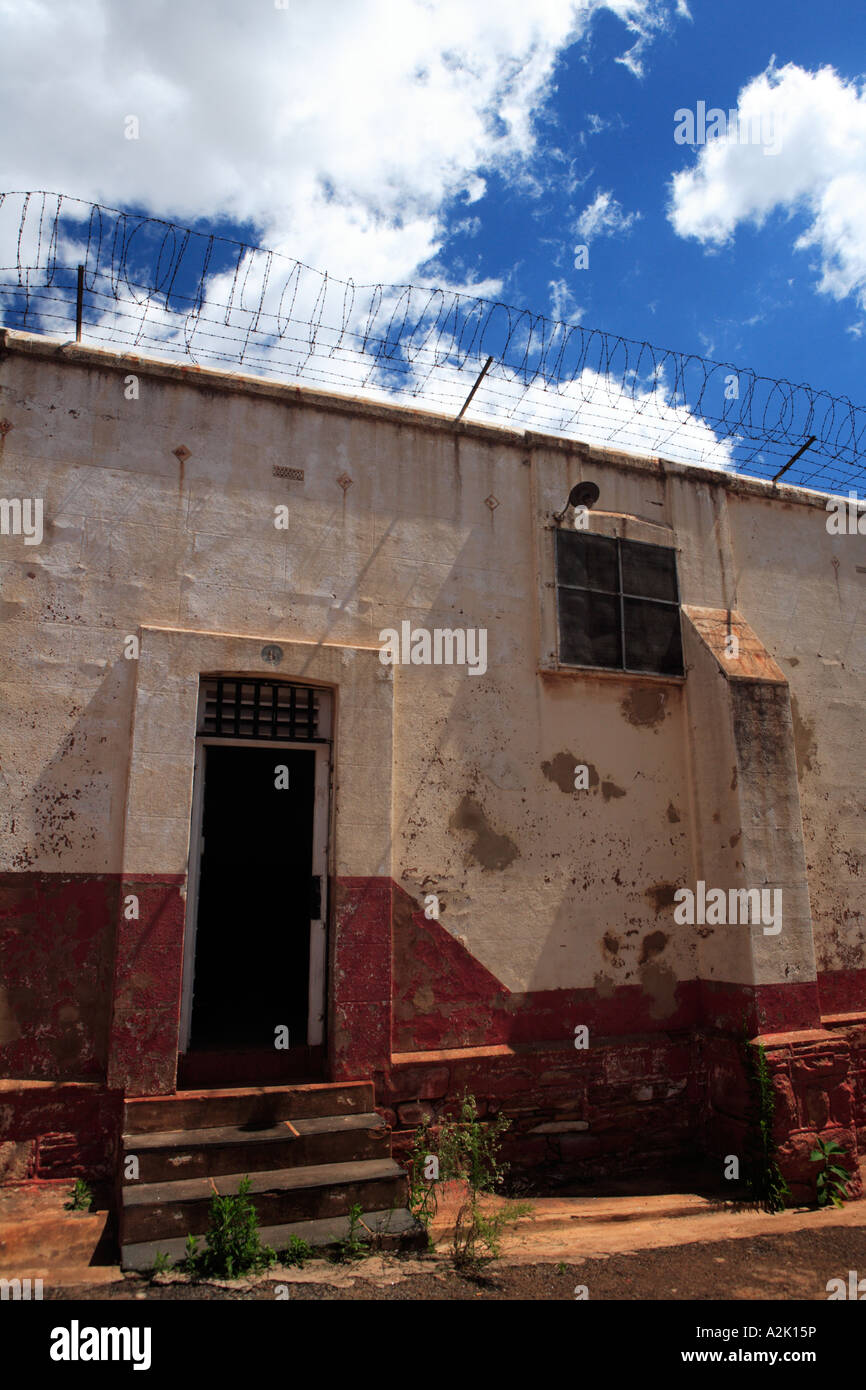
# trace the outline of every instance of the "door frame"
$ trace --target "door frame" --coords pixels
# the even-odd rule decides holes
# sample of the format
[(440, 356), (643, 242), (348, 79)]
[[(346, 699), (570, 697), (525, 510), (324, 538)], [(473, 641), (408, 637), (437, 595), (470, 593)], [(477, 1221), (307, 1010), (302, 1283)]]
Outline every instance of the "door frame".
[(245, 738), (237, 739), (197, 734), (194, 765), (188, 865), (178, 1049), (180, 1056), (188, 1053), (191, 1033), (198, 905), (202, 851), (202, 830), (207, 754), (208, 746), (314, 752), (315, 758), (314, 774), (312, 876), (320, 876), (320, 918), (310, 920), (310, 942), (306, 1046), (315, 1046), (324, 1043), (326, 1012), (328, 893), (328, 846), (330, 815), (330, 743), (325, 741), (279, 741)]

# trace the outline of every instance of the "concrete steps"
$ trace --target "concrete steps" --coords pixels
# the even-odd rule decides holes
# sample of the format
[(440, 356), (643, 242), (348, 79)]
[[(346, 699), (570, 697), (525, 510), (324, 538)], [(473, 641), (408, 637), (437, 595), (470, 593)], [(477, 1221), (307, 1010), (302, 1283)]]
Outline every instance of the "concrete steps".
[(72, 1183), (47, 1183), (0, 1189), (0, 1278), (42, 1278), (45, 1291), (60, 1284), (100, 1283), (119, 1276), (117, 1266), (111, 1264), (113, 1245), (109, 1231), (109, 1214), (106, 1208), (92, 1212), (70, 1211), (65, 1207)]
[(124, 1130), (127, 1135), (159, 1131), (199, 1129), (243, 1124), (267, 1126), (289, 1119), (321, 1117), (331, 1115), (369, 1113), (374, 1109), (374, 1090), (372, 1081), (340, 1084), (318, 1083), (294, 1086), (185, 1091), (169, 1096), (137, 1098), (126, 1101), (124, 1109)]
[(182, 1259), (186, 1235), (205, 1236), (213, 1193), (236, 1194), (245, 1175), (250, 1178), (250, 1196), (257, 1210), (262, 1240), (279, 1251), (295, 1233), (312, 1245), (328, 1244), (348, 1234), (351, 1207), (361, 1206), (363, 1223), (390, 1245), (423, 1246), (423, 1232), (408, 1210), (407, 1175), (391, 1157), (389, 1131), (374, 1110), (373, 1083), (360, 1082), (177, 1093), (173, 1096), (130, 1100), (125, 1105), (120, 1163), (119, 1218), (123, 1269), (151, 1269), (158, 1250)]
[(390, 1137), (381, 1117), (374, 1112), (368, 1114), (332, 1116), (294, 1120), (290, 1131), (285, 1121), (260, 1128), (247, 1125), (123, 1135), (127, 1152), (138, 1156), (140, 1183), (160, 1183), (184, 1179), (302, 1167), (360, 1159), (379, 1159), (383, 1153), (390, 1157)]
[[(406, 1208), (372, 1212), (364, 1211), (361, 1215), (361, 1234), (366, 1237), (370, 1234), (374, 1234), (381, 1249), (426, 1248), (426, 1238), (420, 1236), (416, 1220)], [(337, 1243), (349, 1234), (350, 1220), (346, 1215), (334, 1218), (299, 1222), (260, 1228), (261, 1241), (278, 1251), (287, 1247), (292, 1236), (304, 1240), (312, 1247), (322, 1247)], [(149, 1270), (153, 1267), (158, 1251), (167, 1254), (173, 1262), (182, 1261), (185, 1253), (185, 1241), (178, 1238), (168, 1238), (157, 1241), (129, 1245), (125, 1251), (127, 1269)], [(205, 1250), (208, 1242), (203, 1238), (198, 1249)]]

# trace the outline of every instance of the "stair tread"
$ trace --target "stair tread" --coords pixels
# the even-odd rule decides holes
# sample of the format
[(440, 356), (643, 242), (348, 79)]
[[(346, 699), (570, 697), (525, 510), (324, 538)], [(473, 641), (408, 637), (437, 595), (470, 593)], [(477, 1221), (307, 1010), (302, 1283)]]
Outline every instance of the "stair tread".
[[(329, 1186), (404, 1176), (404, 1170), (391, 1158), (334, 1163), (250, 1173), (250, 1195), (254, 1196), (259, 1193)], [(211, 1198), (214, 1190), (208, 1178), (187, 1178), (171, 1181), (143, 1184), (130, 1184), (122, 1189), (123, 1205), (127, 1208), (163, 1203), (196, 1201)], [(218, 1178), (222, 1193), (235, 1192), (245, 1174), (226, 1174)]]
[[(313, 1247), (329, 1245), (345, 1237), (349, 1228), (349, 1216), (299, 1221), (278, 1225), (263, 1226), (259, 1232), (261, 1241), (279, 1252), (287, 1247), (292, 1236), (305, 1240)], [(165, 1252), (175, 1261), (183, 1260), (186, 1249), (185, 1239), (177, 1236), (143, 1242), (130, 1242), (122, 1246), (121, 1264), (124, 1269), (148, 1270), (153, 1267), (157, 1251)], [(396, 1209), (362, 1212), (361, 1219), (374, 1233), (383, 1232), (393, 1238), (416, 1237), (420, 1247), (426, 1246), (426, 1238), (420, 1224), (407, 1207)], [(200, 1240), (200, 1251), (206, 1247), (207, 1242), (204, 1236)]]
[(175, 1092), (169, 1095), (129, 1098), (125, 1101), (123, 1127), (126, 1133), (135, 1133), (195, 1128), (200, 1129), (244, 1123), (257, 1117), (268, 1123), (289, 1118), (307, 1118), (372, 1111), (375, 1105), (373, 1082), (315, 1082), (269, 1086), (250, 1086)]
[[(218, 1145), (284, 1141), (293, 1137), (284, 1121), (264, 1128), (247, 1128), (243, 1126), (225, 1126), (194, 1129), (155, 1131), (143, 1133), (131, 1132), (123, 1133), (123, 1144), (127, 1151), (145, 1150), (202, 1148)], [(384, 1120), (374, 1112), (291, 1120), (300, 1137), (337, 1132), (375, 1129), (384, 1131)]]
[(271, 1086), (255, 1087), (203, 1088), (199, 1090), (186, 1090), (162, 1095), (128, 1097), (125, 1102), (126, 1107), (144, 1107), (174, 1102), (181, 1103), (197, 1099), (254, 1098), (260, 1096), (276, 1096), (295, 1093), (352, 1092), (373, 1087), (371, 1082), (333, 1082), (285, 1083)]

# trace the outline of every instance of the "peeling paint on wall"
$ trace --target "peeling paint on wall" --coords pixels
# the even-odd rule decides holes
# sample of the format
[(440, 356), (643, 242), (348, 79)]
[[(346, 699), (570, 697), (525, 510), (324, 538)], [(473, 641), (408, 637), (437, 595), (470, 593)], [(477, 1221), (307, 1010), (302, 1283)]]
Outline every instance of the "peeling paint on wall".
[(467, 852), (485, 870), (500, 870), (506, 868), (519, 854), (518, 848), (507, 835), (497, 833), (488, 823), (484, 810), (471, 795), (465, 794), (449, 822), (449, 828), (457, 830), (470, 830), (475, 837)]
[(668, 936), (661, 931), (656, 931), (647, 936), (642, 942), (639, 963), (642, 966), (663, 951), (668, 942)]
[(541, 769), (546, 778), (556, 784), (563, 793), (572, 794), (575, 789), (575, 768), (583, 766), (587, 768), (589, 790), (599, 785), (600, 778), (596, 767), (584, 758), (567, 752), (563, 752), (556, 755), (553, 760), (542, 762)]
[(794, 732), (794, 740), (799, 779), (802, 780), (803, 773), (813, 771), (813, 761), (817, 753), (817, 744), (815, 733), (814, 723), (801, 716), (796, 698), (792, 692), (791, 697), (791, 710)]
[(645, 891), (644, 896), (649, 899), (657, 916), (663, 911), (674, 908), (677, 885), (669, 882), (654, 883)]
[(656, 1019), (668, 1017), (675, 1013), (678, 981), (672, 971), (657, 962), (645, 964), (641, 971), (642, 984), (650, 998), (650, 1015)]
[(665, 720), (666, 692), (663, 688), (648, 687), (635, 685), (621, 703), (621, 714), (633, 726), (656, 728)]

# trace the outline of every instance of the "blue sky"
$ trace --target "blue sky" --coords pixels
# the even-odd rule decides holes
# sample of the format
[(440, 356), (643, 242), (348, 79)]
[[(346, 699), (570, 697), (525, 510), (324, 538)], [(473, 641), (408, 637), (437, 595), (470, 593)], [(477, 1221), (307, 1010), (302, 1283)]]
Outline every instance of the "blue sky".
[[(816, 8), (802, 0), (727, 0), (473, 0), (187, 0), (130, 7), (119, 0), (0, 0), (0, 73), (7, 116), (0, 134), (0, 186), (48, 189), (254, 241), (356, 283), (445, 284), (589, 327), (715, 359), (866, 402), (861, 368), (866, 320), (866, 12), (847, 5)], [(715, 144), (676, 143), (677, 111), (696, 111), (699, 104), (773, 120), (770, 152), (723, 129)], [(0, 263), (9, 265), (9, 226), (0, 225)], [(588, 266), (574, 265), (577, 246), (587, 246)]]
[[(741, 224), (726, 246), (716, 247), (676, 233), (668, 217), (671, 175), (696, 164), (693, 149), (674, 143), (674, 111), (705, 101), (707, 108), (735, 109), (739, 92), (775, 58), (778, 68), (790, 62), (810, 71), (829, 64), (841, 77), (857, 81), (866, 62), (866, 9), (823, 7), (818, 25), (813, 5), (730, 0), (725, 6), (697, 1), (691, 22), (681, 18), (645, 55), (645, 77), (637, 79), (615, 59), (622, 53), (622, 25), (612, 16), (599, 16), (588, 44), (574, 46), (562, 54), (555, 71), (556, 92), (543, 114), (538, 164), (550, 182), (540, 197), (517, 197), (502, 176), (490, 178), (488, 194), (471, 209), (481, 224), (475, 235), (457, 234), (447, 248), (479, 277), (502, 278), (505, 298), (552, 311), (551, 280), (564, 283), (566, 306), (580, 308), (582, 324), (751, 367), (764, 374), (809, 383), (864, 402), (864, 346), (854, 335), (864, 316), (855, 294), (838, 298), (819, 292), (815, 253), (793, 246), (811, 220), (806, 210), (773, 210), (762, 227)], [(574, 270), (570, 229), (599, 190), (610, 191), (627, 214), (641, 214), (627, 230), (591, 239), (588, 269)], [(563, 150), (581, 183), (573, 192), (551, 166), (550, 147)], [(448, 215), (453, 226), (465, 219), (466, 209), (454, 208)], [(866, 181), (866, 149), (860, 167)]]
[[(586, 321), (625, 335), (752, 366), (766, 374), (819, 385), (862, 401), (863, 349), (848, 332), (863, 316), (852, 295), (839, 300), (816, 290), (815, 256), (793, 244), (810, 220), (806, 211), (774, 210), (761, 229), (742, 224), (725, 247), (713, 247), (676, 234), (667, 216), (672, 172), (695, 167), (693, 150), (673, 144), (674, 110), (705, 100), (708, 107), (735, 108), (739, 91), (775, 58), (778, 66), (794, 62), (809, 71), (826, 64), (853, 80), (865, 61), (866, 10), (857, 19), (852, 7), (823, 7), (819, 25), (812, 6), (736, 0), (726, 4), (695, 4), (693, 22), (680, 22), (647, 54), (642, 82), (615, 61), (622, 41), (614, 18), (599, 19), (587, 57), (575, 48), (564, 54), (556, 75), (556, 131), (586, 181), (572, 196), (555, 188), (536, 208), (521, 202), (507, 214), (508, 194), (500, 182), (477, 211), (482, 220), (480, 269), (485, 275), (503, 271), (520, 298), (542, 304), (549, 278), (564, 278)], [(625, 210), (642, 215), (625, 234), (606, 236), (592, 243), (588, 272), (570, 271), (570, 257), (546, 243), (597, 188), (610, 189)], [(608, 123), (597, 136), (587, 133), (592, 113)], [(549, 275), (554, 251), (559, 262)]]

